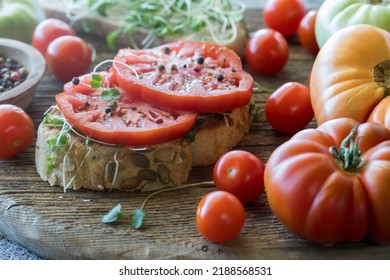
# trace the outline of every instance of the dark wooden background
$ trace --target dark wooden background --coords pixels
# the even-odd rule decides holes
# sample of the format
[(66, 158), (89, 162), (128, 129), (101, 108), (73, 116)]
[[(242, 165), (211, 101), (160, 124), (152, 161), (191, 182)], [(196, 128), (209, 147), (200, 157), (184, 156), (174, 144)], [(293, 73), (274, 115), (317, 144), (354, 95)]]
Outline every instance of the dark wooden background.
[[(108, 210), (120, 202), (124, 211), (131, 211), (140, 206), (146, 194), (137, 193), (133, 194), (113, 192), (107, 193), (84, 191), (71, 191), (64, 193), (61, 187), (49, 187), (46, 182), (41, 181), (35, 169), (33, 144), (24, 154), (10, 161), (0, 161), (0, 259), (34, 258), (61, 259), (386, 259), (390, 257), (390, 247), (366, 243), (326, 246), (317, 245), (298, 238), (285, 229), (274, 216), (269, 208), (265, 194), (255, 203), (246, 207), (247, 219), (242, 232), (239, 237), (225, 244), (216, 244), (206, 241), (197, 231), (195, 225), (195, 213), (197, 204), (203, 195), (215, 189), (211, 187), (197, 187), (162, 193), (151, 199), (145, 209), (147, 216), (140, 231), (133, 229), (129, 222), (122, 222), (112, 225), (102, 224), (100, 219)], [(264, 102), (269, 95), (266, 91), (254, 94), (254, 99), (261, 109), (259, 113), (259, 122), (252, 125), (250, 132), (237, 148), (248, 150), (259, 156), (265, 163), (274, 149), (291, 137), (275, 132), (268, 124), (264, 116)], [(307, 84), (309, 73), (315, 57), (300, 47), (296, 36), (289, 38), (290, 56), (287, 66), (277, 75), (270, 77), (253, 75), (256, 81), (267, 87), (274, 89), (288, 81), (296, 81)], [(28, 110), (34, 121), (36, 128), (42, 119), (43, 112), (54, 103), (54, 95), (61, 91), (62, 83), (53, 79), (47, 72)], [(248, 1), (248, 10), (246, 14), (246, 21), (250, 32), (263, 27), (261, 7), (264, 5), (265, 1)], [(89, 36), (84, 37), (97, 48), (97, 62), (113, 57), (114, 53), (107, 48), (103, 39)], [(189, 182), (208, 181), (212, 179), (212, 168), (196, 168), (191, 173)], [(318, 7), (322, 1), (307, 1), (304, 2), (309, 9)], [(308, 126), (316, 127), (313, 120)], [(32, 254), (22, 248), (27, 248)]]

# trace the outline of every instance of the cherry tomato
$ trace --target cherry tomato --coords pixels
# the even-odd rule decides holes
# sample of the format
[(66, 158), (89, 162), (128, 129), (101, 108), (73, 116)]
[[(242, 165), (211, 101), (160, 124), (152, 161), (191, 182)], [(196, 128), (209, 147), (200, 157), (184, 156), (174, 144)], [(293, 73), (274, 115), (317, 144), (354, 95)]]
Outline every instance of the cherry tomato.
[(316, 40), (315, 31), (315, 23), (318, 10), (310, 10), (304, 17), (301, 21), (298, 30), (298, 34), (299, 40), (302, 46), (306, 49), (315, 54), (317, 54), (319, 50), (319, 48)]
[(284, 68), (288, 60), (289, 54), (289, 49), (288, 44), (285, 38), (278, 32), (274, 30), (270, 29), (261, 29), (257, 31), (250, 37), (246, 46), (245, 57), (247, 63), (252, 70), (258, 74), (267, 75), (271, 75), (275, 74), (280, 71)]
[(22, 109), (17, 106), (8, 104), (2, 104), (0, 107), (0, 158), (5, 159), (10, 159), (20, 154), (28, 148), (32, 141), (35, 131), (33, 122), (29, 115)]
[(294, 133), (302, 129), (312, 120), (314, 113), (311, 104), (309, 89), (306, 86), (296, 82), (288, 82), (280, 87), (270, 95), (265, 104), (265, 115), (268, 121), (274, 129), (283, 133)]
[(32, 45), (37, 49), (44, 55), (45, 55), (48, 45), (55, 39), (61, 36), (68, 35), (75, 35), (75, 32), (71, 26), (67, 23), (61, 20), (53, 18), (49, 18), (40, 22), (34, 30), (32, 37)]
[(233, 194), (223, 191), (214, 191), (205, 195), (201, 200), (197, 208), (196, 217), (196, 225), (200, 233), (208, 240), (219, 243), (226, 242), (236, 237), (240, 232), (245, 222), (245, 211), (241, 202)]
[(285, 36), (290, 36), (297, 32), (299, 24), (301, 20), (306, 14), (306, 10), (304, 4), (299, 0), (268, 0), (264, 8), (263, 17), (265, 23), (267, 27), (278, 31)]
[(45, 57), (48, 69), (55, 77), (64, 82), (68, 82), (74, 77), (84, 74), (89, 70), (91, 63), (91, 50), (86, 42), (82, 39), (76, 36), (66, 35), (57, 38), (49, 44)]
[(239, 150), (234, 150), (226, 153), (221, 156), (214, 165), (213, 174), (214, 182), (217, 189), (220, 190), (229, 192), (236, 196), (242, 203), (252, 202), (258, 198), (264, 190), (264, 185), (263, 176), (265, 167), (261, 160), (253, 154), (247, 151)]

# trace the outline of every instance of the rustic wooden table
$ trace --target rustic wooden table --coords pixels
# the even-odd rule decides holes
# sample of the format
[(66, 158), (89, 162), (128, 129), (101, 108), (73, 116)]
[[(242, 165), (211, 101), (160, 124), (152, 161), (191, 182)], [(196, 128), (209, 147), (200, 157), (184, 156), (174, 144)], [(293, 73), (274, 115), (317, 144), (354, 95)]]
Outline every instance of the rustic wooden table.
[[(240, 236), (231, 242), (223, 244), (214, 244), (203, 239), (195, 228), (195, 211), (197, 203), (204, 194), (214, 189), (210, 187), (186, 189), (163, 193), (153, 198), (144, 209), (148, 215), (141, 230), (132, 229), (128, 223), (123, 222), (113, 225), (102, 224), (100, 218), (111, 208), (120, 202), (125, 211), (130, 211), (140, 206), (146, 194), (107, 193), (84, 191), (62, 193), (62, 188), (51, 187), (45, 182), (41, 181), (35, 170), (34, 155), (34, 144), (24, 153), (12, 161), (0, 161), (0, 259), (195, 259), (390, 259), (390, 247), (366, 243), (350, 244), (335, 246), (323, 246), (310, 243), (295, 236), (285, 229), (273, 215), (267, 203), (265, 193), (258, 202), (246, 207), (247, 213), (246, 223)], [(265, 162), (276, 147), (291, 137), (277, 133), (269, 125), (264, 116), (264, 102), (270, 93), (262, 92), (254, 94), (254, 99), (261, 109), (259, 123), (253, 123), (250, 132), (238, 147), (252, 152), (257, 155)], [(255, 80), (270, 88), (276, 88), (288, 81), (297, 81), (306, 84), (315, 57), (300, 47), (295, 36), (289, 38), (290, 52), (289, 62), (283, 71), (273, 77), (265, 77), (254, 75)], [(46, 73), (28, 110), (34, 121), (36, 128), (42, 119), (43, 112), (54, 103), (54, 95), (61, 90), (62, 84)], [(246, 23), (251, 32), (264, 26), (261, 9), (264, 5), (264, 1), (247, 1)], [(85, 38), (96, 47), (99, 61), (113, 57), (114, 52), (108, 50), (103, 39), (89, 36)], [(212, 168), (196, 168), (190, 175), (189, 182), (210, 181)], [(317, 7), (323, 2), (306, 0), (305, 4), (309, 10)], [(314, 119), (309, 126), (315, 127)]]

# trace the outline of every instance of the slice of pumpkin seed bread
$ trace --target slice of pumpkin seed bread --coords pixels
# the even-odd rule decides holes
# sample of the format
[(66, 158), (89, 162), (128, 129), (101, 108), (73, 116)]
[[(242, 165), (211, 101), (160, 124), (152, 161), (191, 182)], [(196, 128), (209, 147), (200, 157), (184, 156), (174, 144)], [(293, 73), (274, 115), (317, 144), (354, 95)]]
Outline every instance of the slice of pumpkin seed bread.
[(250, 110), (248, 105), (234, 110), (228, 114), (213, 114), (205, 117), (183, 138), (142, 148), (134, 148), (103, 143), (89, 139), (78, 133), (65, 123), (60, 110), (54, 106), (45, 116), (38, 128), (35, 155), (35, 159), (37, 171), (41, 178), (52, 186), (62, 186), (65, 191), (69, 189), (76, 190), (82, 188), (100, 191), (111, 190), (134, 191), (149, 191), (178, 186), (186, 181), (193, 166), (208, 166), (213, 164), (219, 156), (239, 143), (249, 130), (250, 124)]

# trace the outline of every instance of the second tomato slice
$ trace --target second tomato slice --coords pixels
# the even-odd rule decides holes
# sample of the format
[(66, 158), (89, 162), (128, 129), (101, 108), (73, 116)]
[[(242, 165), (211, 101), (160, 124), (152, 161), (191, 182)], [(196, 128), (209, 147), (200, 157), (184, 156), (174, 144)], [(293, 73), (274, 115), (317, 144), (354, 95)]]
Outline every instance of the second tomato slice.
[(248, 104), (251, 98), (253, 85), (253, 78), (243, 70), (241, 61), (238, 55), (228, 48), (211, 43), (187, 41), (180, 41), (149, 49), (140, 50), (126, 49), (121, 49), (115, 57), (112, 69), (116, 72), (119, 86), (132, 95), (150, 103), (175, 109), (191, 110), (208, 113), (225, 112)]

